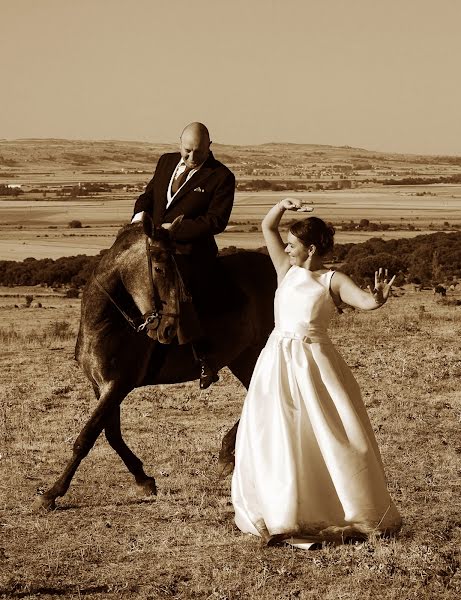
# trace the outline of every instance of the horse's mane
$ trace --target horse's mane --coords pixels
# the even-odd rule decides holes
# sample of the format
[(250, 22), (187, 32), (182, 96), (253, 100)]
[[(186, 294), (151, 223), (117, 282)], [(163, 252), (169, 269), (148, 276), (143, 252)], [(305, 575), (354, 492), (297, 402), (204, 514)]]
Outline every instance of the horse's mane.
[[(139, 229), (140, 222), (137, 224), (136, 223), (134, 224), (128, 223), (122, 226), (118, 231), (116, 235), (116, 238), (121, 237), (119, 236), (124, 235), (128, 232), (133, 231), (136, 229), (136, 225), (137, 225)], [(135, 225), (135, 227), (132, 226)]]
[(144, 234), (144, 231), (141, 223), (137, 223), (135, 224), (127, 224), (121, 227), (118, 231), (115, 239), (111, 247), (106, 250), (102, 253), (102, 257), (97, 267), (97, 271), (112, 271), (112, 268), (119, 256), (127, 250), (133, 247)]
[[(145, 239), (145, 233), (143, 224), (139, 222), (132, 224), (130, 223), (123, 226), (117, 232), (116, 237), (112, 245), (104, 254), (104, 259), (114, 261), (119, 255), (132, 248), (142, 239)], [(155, 227), (155, 239), (164, 241), (168, 248), (171, 244), (169, 234), (167, 230), (160, 227)]]
[(128, 246), (133, 244), (141, 235), (144, 235), (144, 231), (141, 223), (130, 224), (130, 223), (121, 227), (118, 231), (113, 246), (117, 246), (124, 245)]

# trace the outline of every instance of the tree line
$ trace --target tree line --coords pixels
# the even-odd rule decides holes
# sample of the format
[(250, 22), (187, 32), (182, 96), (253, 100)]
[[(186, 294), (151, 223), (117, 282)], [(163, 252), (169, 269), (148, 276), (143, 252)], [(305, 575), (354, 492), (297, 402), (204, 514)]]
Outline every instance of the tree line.
[(392, 239), (385, 241), (379, 238), (372, 238), (360, 244), (350, 244), (336, 245), (333, 250), (332, 257), (333, 261), (341, 264), (341, 270), (352, 276), (355, 281), (361, 285), (372, 283), (374, 279), (374, 272), (380, 267), (387, 268), (391, 274), (397, 274), (396, 284), (400, 285), (404, 283), (416, 283), (428, 286), (433, 286), (440, 283), (452, 283), (461, 278), (461, 231), (449, 232), (438, 232), (433, 234), (419, 235), (413, 238)]
[(421, 185), (444, 184), (461, 184), (461, 174), (453, 174), (453, 175), (434, 177), (411, 176), (407, 177), (391, 179), (371, 180), (384, 185)]
[(239, 191), (260, 192), (269, 191), (283, 192), (290, 191), (300, 192), (314, 190), (328, 190), (351, 189), (353, 183), (348, 179), (333, 179), (322, 183), (316, 182), (301, 182), (295, 179), (290, 180), (272, 179), (263, 179), (237, 180), (236, 189)]
[[(377, 238), (372, 238), (362, 243), (335, 244), (331, 254), (326, 257), (327, 261), (351, 276), (360, 285), (373, 284), (374, 272), (380, 267), (387, 268), (390, 274), (397, 274), (396, 284), (415, 283), (431, 286), (440, 283), (450, 283), (461, 279), (461, 231), (449, 232), (440, 232), (417, 236), (412, 238), (384, 240)], [(102, 250), (98, 256), (80, 255), (55, 259), (43, 259), (27, 258), (21, 262), (17, 261), (0, 261), (0, 284), (5, 286), (22, 285), (34, 285), (63, 286), (80, 288), (85, 284), (101, 257), (108, 250)], [(222, 255), (238, 252), (238, 248), (231, 246), (221, 251)], [(258, 251), (267, 251), (264, 247)]]
[(102, 255), (106, 250), (95, 256), (80, 255), (60, 258), (55, 260), (49, 258), (43, 259), (27, 258), (22, 261), (0, 261), (0, 284), (5, 286), (22, 285), (32, 286), (37, 285), (46, 285), (51, 287), (68, 286), (79, 288), (85, 284)]

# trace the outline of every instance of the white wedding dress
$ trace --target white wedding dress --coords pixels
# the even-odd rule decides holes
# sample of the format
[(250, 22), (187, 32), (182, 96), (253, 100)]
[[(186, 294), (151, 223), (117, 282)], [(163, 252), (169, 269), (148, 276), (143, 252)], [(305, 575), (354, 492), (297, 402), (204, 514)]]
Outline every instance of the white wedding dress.
[(232, 499), (235, 511), (235, 522), (242, 531), (262, 537), (265, 542), (284, 540), (298, 547), (308, 548), (317, 541), (342, 541), (346, 538), (363, 537), (372, 533), (391, 533), (400, 527), (401, 518), (389, 495), (380, 454), (358, 386), (351, 371), (333, 345), (327, 334), (327, 328), (335, 307), (330, 291), (330, 283), (334, 270), (319, 274), (293, 265), (278, 288), (275, 297), (275, 327), (258, 359), (244, 404), (236, 440), (235, 465), (232, 481)]

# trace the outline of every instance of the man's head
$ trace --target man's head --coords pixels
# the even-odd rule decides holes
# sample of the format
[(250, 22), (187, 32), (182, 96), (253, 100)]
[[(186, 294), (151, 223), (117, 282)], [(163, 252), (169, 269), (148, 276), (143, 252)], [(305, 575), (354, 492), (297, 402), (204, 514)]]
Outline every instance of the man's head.
[(206, 160), (208, 156), (211, 143), (208, 129), (201, 123), (197, 122), (193, 122), (186, 127), (183, 131), (180, 138), (180, 150), (182, 158), (189, 168), (196, 168)]

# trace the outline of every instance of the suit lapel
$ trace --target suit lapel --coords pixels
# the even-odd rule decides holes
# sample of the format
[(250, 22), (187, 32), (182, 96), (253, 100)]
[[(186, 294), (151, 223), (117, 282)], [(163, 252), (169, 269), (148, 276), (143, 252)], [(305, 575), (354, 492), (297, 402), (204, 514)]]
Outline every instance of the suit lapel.
[(213, 171), (212, 167), (215, 161), (211, 151), (209, 156), (203, 165), (198, 172), (194, 173), (190, 179), (185, 183), (177, 193), (168, 207), (167, 211), (171, 209), (183, 196), (196, 187), (203, 181), (209, 177)]
[(158, 189), (160, 192), (159, 196), (160, 196), (159, 200), (156, 200), (156, 206), (158, 206), (158, 214), (160, 217), (165, 214), (167, 207), (167, 197), (168, 187), (173, 173), (181, 158), (180, 153), (176, 153), (171, 155), (171, 156), (166, 164), (159, 174), (160, 176), (158, 184)]
[(172, 155), (169, 163), (163, 171), (162, 176), (161, 187), (167, 191), (169, 183), (173, 173), (177, 166), (181, 158), (180, 153)]

